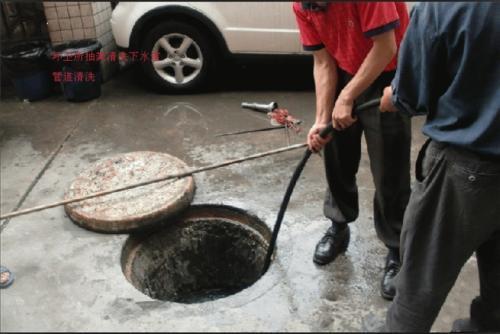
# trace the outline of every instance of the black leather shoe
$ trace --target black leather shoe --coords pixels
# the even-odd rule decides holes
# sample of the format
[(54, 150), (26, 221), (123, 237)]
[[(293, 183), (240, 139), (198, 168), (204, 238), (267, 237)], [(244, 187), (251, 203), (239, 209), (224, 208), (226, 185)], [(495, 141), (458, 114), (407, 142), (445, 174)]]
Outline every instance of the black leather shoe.
[(400, 267), (399, 255), (394, 254), (391, 250), (388, 255), (386, 260), (386, 264), (383, 277), (381, 283), (381, 296), (387, 300), (391, 300), (395, 297), (395, 292), (394, 278), (399, 271)]
[(345, 252), (348, 246), (350, 238), (350, 231), (348, 226), (343, 229), (339, 231), (338, 228), (330, 227), (322, 238), (316, 246), (314, 255), (313, 262), (319, 265), (325, 265), (331, 262), (341, 253)]

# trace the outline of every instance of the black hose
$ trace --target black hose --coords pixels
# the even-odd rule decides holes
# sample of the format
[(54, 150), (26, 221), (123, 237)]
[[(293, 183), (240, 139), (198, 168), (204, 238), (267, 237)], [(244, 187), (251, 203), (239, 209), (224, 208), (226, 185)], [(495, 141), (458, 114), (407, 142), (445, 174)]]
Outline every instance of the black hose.
[[(262, 275), (268, 270), (275, 247), (277, 238), (284, 216), (286, 210), (296, 183), (312, 153), (313, 152), (308, 149), (307, 148), (301, 160), (297, 166), (291, 178), (287, 188), (278, 213), (267, 252), (263, 269)], [(354, 113), (356, 113), (380, 105), (380, 99), (374, 99), (362, 104), (361, 104), (354, 108)], [(320, 136), (325, 139), (333, 130), (333, 126), (331, 122), (326, 128), (321, 131)]]

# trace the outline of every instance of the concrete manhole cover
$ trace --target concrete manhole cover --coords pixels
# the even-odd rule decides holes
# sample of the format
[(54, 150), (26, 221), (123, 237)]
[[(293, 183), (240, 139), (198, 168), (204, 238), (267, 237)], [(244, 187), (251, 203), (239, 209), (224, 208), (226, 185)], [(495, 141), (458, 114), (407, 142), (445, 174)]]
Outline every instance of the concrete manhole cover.
[[(193, 177), (186, 177), (178, 180), (169, 180), (66, 205), (65, 209), (70, 218), (79, 225), (94, 231), (100, 232), (119, 233), (135, 231), (148, 227), (187, 208), (193, 199), (195, 187)], [(177, 158), (164, 153), (152, 152), (132, 152), (99, 161), (80, 174), (71, 185), (65, 197), (70, 198), (83, 196), (93, 193), (103, 191), (187, 171), (189, 166)]]
[(193, 205), (180, 216), (172, 219), (162, 230), (130, 236), (123, 247), (121, 263), (124, 274), (128, 281), (139, 290), (154, 299), (186, 303), (194, 303), (215, 300), (238, 292), (250, 286), (260, 278), (271, 233), (265, 223), (253, 216), (233, 207), (216, 205)]

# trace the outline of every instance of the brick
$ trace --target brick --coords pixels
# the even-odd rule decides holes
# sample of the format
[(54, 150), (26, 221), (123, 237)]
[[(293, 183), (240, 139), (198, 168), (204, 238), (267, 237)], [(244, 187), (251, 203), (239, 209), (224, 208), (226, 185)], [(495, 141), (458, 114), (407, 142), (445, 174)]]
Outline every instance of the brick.
[(49, 32), (58, 31), (60, 30), (60, 26), (58, 20), (56, 19), (49, 19), (48, 21), (47, 19), (47, 24)]
[(73, 32), (73, 38), (76, 39), (83, 39), (85, 38), (84, 31), (83, 29), (74, 29)]
[(49, 8), (57, 6), (56, 5), (56, 3), (52, 1), (43, 1), (43, 4), (45, 8)]
[(71, 30), (64, 30), (62, 31), (61, 32), (62, 36), (62, 40), (65, 41), (69, 41), (73, 39), (73, 35)]
[(80, 17), (70, 18), (71, 24), (71, 28), (75, 29), (79, 29), (83, 28), (82, 19)]
[(64, 18), (66, 19), (61, 19), (59, 20), (59, 24), (60, 30), (67, 30), (71, 29), (71, 25), (70, 20), (69, 18)]
[(57, 12), (55, 7), (48, 7), (50, 8), (45, 8), (45, 15), (47, 20), (53, 19), (57, 19)]
[(61, 7), (65, 7), (67, 4), (67, 2), (57, 1), (55, 2), (54, 2), (56, 6)]
[(91, 5), (87, 3), (88, 4), (80, 4), (80, 10), (81, 16), (87, 16), (92, 15), (92, 10)]
[(76, 6), (68, 6), (68, 10), (69, 16), (73, 18), (74, 17), (80, 17), (80, 8), (77, 4)]
[(66, 6), (62, 7), (56, 7), (58, 18), (69, 18), (69, 14)]
[(96, 37), (96, 33), (94, 28), (87, 28), (85, 29), (84, 30), (84, 37), (86, 38), (90, 38), (95, 39)]

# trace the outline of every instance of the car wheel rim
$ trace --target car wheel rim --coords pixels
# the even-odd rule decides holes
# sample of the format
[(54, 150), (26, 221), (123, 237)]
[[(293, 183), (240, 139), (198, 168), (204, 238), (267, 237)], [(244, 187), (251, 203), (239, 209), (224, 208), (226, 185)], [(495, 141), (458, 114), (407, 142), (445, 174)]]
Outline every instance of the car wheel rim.
[(170, 83), (176, 85), (183, 85), (195, 79), (200, 73), (203, 66), (203, 58), (201, 50), (199, 46), (193, 39), (186, 35), (178, 33), (172, 33), (163, 36), (157, 40), (153, 47), (152, 54), (152, 64), (154, 69), (159, 76)]

